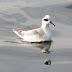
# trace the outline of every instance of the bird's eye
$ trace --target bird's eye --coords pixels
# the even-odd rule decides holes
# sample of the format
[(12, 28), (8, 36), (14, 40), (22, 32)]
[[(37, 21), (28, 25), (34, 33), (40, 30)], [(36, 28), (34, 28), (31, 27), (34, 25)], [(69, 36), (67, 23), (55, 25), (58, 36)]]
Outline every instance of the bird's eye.
[(44, 19), (44, 21), (48, 21), (48, 19)]

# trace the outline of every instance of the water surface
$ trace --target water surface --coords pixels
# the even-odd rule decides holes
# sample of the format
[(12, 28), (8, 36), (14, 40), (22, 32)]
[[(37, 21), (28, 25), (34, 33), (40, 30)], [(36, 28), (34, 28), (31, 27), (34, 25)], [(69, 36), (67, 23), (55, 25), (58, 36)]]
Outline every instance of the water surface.
[[(31, 0), (33, 1), (25, 0), (17, 0), (19, 1), (13, 0), (0, 0), (0, 72), (34, 72), (71, 72), (72, 70), (72, 36), (72, 2), (71, 0), (62, 0), (64, 1), (58, 0), (54, 0), (56, 2), (52, 2), (53, 0), (49, 1), (45, 0), (44, 1), (38, 0)], [(16, 29), (27, 30), (37, 28), (41, 26), (41, 20), (44, 15), (46, 15), (48, 14), (52, 16), (52, 20), (53, 22), (56, 26), (55, 27), (51, 25), (50, 26), (53, 35), (52, 42), (36, 43), (32, 43), (22, 42), (20, 38), (16, 35), (14, 34), (12, 30), (15, 28)], [(51, 60), (51, 65), (45, 65), (44, 62), (46, 60)], [(48, 53), (43, 53), (43, 51), (45, 51)]]

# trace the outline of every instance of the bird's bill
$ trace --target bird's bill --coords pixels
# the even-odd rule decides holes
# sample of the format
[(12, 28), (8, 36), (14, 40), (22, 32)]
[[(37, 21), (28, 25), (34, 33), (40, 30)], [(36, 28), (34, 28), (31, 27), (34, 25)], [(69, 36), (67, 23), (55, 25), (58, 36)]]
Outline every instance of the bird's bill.
[(51, 24), (55, 26), (55, 24), (50, 21)]

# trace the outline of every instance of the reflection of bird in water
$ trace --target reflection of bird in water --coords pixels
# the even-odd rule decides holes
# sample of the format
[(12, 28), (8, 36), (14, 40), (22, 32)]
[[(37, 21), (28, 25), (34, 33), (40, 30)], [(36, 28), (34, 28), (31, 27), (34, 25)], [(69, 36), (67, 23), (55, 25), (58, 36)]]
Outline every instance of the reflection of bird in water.
[[(36, 43), (28, 43), (21, 41), (19, 42), (22, 43), (26, 45), (27, 46), (32, 46), (37, 47), (41, 49), (42, 49), (42, 53), (50, 54), (49, 53), (51, 52), (49, 50), (51, 46), (52, 41), (48, 42), (44, 42)], [(52, 60), (48, 59), (44, 61), (44, 64), (47, 65), (51, 65), (51, 61)]]
[(51, 65), (51, 60), (45, 60), (44, 64), (47, 65)]
[(37, 47), (41, 49), (42, 49), (42, 53), (46, 53), (49, 54), (51, 52), (49, 50), (51, 46), (52, 41), (46, 42), (33, 43), (26, 42), (22, 41), (19, 41), (19, 43), (23, 43), (24, 46), (30, 46)]
[[(37, 47), (41, 49), (42, 49), (42, 53), (50, 54), (49, 53), (51, 52), (49, 50), (51, 46), (52, 41), (48, 42), (44, 42), (36, 43), (28, 43), (30, 42), (26, 43), (28, 42), (18, 41), (21, 43), (23, 43), (23, 45), (30, 46)], [(47, 65), (51, 65), (51, 61), (52, 60), (48, 59), (44, 61), (44, 64)]]

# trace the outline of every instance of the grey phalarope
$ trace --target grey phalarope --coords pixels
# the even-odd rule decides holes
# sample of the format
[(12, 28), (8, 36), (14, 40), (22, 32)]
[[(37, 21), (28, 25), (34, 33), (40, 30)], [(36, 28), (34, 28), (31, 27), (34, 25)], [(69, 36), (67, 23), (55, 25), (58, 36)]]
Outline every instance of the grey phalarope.
[(25, 41), (30, 42), (37, 42), (50, 41), (52, 37), (52, 35), (51, 31), (49, 27), (49, 24), (51, 24), (55, 26), (52, 22), (51, 20), (51, 16), (49, 15), (44, 15), (46, 16), (42, 18), (42, 24), (40, 28), (30, 30), (26, 31), (13, 29), (13, 32), (16, 34)]

